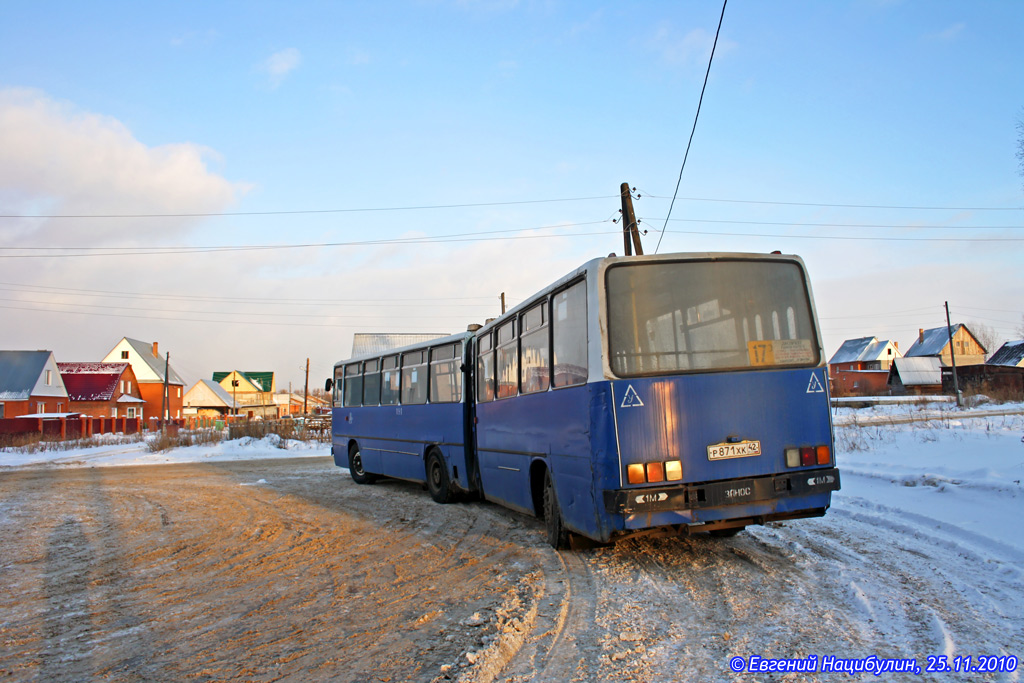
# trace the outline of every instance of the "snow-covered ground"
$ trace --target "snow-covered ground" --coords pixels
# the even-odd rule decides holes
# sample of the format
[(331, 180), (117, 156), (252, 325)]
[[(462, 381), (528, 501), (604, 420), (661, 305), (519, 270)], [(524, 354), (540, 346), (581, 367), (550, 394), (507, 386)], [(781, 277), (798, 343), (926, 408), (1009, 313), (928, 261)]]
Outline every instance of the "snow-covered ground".
[[(227, 526), (255, 524), (264, 543), (279, 536), (262, 532), (274, 515), (291, 515), (298, 501), (328, 501), (301, 524), (283, 518), (280, 529), (303, 528), (297, 547), (309, 548), (306, 528), (344, 517), (359, 528), (359, 538), (372, 538), (374, 528), (408, 540), (416, 554), (449, 547), (452, 558), (488, 550), (498, 586), (521, 603), (505, 624), (494, 609), (486, 641), (466, 639), (463, 656), (446, 667), (463, 673), (459, 680), (490, 680), (489, 673), (502, 672), (502, 680), (762, 680), (838, 680), (838, 674), (755, 676), (730, 666), (751, 667), (754, 657), (914, 658), (922, 670), (921, 676), (884, 675), (886, 680), (1021, 681), (1020, 668), (989, 673), (929, 668), (983, 656), (1020, 657), (1024, 649), (1024, 504), (1024, 404), (980, 405), (961, 411), (947, 404), (889, 404), (872, 408), (839, 407), (834, 414), (837, 460), (843, 483), (826, 517), (751, 527), (734, 538), (632, 539), (589, 551), (555, 553), (545, 544), (541, 524), (486, 504), (436, 506), (419, 488), (392, 484), (358, 487), (333, 466), (326, 478), (316, 462), (287, 463), (286, 476), (269, 461), (257, 487), (227, 507)], [(273, 436), (153, 453), (142, 443), (30, 454), (0, 451), (0, 472), (7, 468), (17, 489), (20, 468), (65, 468), (327, 456), (330, 447), (290, 441), (284, 450)], [(200, 505), (213, 506), (228, 490), (211, 485), (216, 493), (180, 506), (165, 498), (155, 519), (182, 517)], [(323, 555), (289, 560), (310, 563), (306, 577), (322, 576)], [(159, 534), (193, 532), (190, 526), (160, 523)], [(380, 567), (403, 566), (410, 561), (383, 553)], [(242, 502), (260, 512), (231, 517)], [(128, 496), (99, 499), (137, 502), (137, 491)], [(94, 504), (91, 479), (83, 489)], [(165, 495), (162, 484), (146, 495)], [(218, 543), (236, 535), (217, 533)], [(510, 565), (523, 575), (509, 578)], [(333, 525), (327, 539), (340, 537)]]
[(145, 442), (125, 443), (113, 443), (91, 447), (66, 450), (41, 451), (33, 453), (21, 452), (15, 449), (0, 449), (0, 467), (52, 466), (71, 467), (80, 466), (93, 467), (206, 462), (294, 457), (318, 457), (330, 455), (330, 444), (289, 440), (282, 444), (280, 438), (274, 434), (258, 440), (247, 437), (235, 440), (223, 440), (216, 444), (205, 445), (151, 452)]
[[(892, 520), (941, 529), (956, 543), (969, 546), (986, 556), (995, 553), (1024, 567), (1024, 487), (1024, 404), (1001, 404), (958, 410), (950, 406), (880, 406), (855, 410), (841, 407), (835, 414), (837, 459), (842, 479), (842, 489), (834, 498), (835, 507), (844, 508), (849, 500), (891, 513)], [(913, 417), (932, 418), (920, 421), (904, 422)]]

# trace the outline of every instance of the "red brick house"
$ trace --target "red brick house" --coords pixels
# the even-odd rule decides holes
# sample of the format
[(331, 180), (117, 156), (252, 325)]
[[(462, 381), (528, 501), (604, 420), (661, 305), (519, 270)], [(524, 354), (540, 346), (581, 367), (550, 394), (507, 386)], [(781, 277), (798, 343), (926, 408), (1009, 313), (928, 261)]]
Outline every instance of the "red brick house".
[(61, 362), (58, 366), (69, 397), (71, 411), (94, 417), (125, 417), (129, 418), (142, 417), (144, 403), (134, 371), (129, 363)]
[(182, 418), (184, 380), (174, 370), (172, 365), (168, 369), (167, 358), (158, 352), (158, 344), (139, 341), (125, 337), (104, 357), (103, 362), (126, 362), (130, 364), (136, 377), (141, 397), (144, 401), (142, 418), (160, 418), (164, 400), (165, 370), (167, 375), (167, 410), (170, 419)]
[(833, 396), (850, 396), (885, 395), (889, 393), (887, 383), (890, 368), (894, 360), (901, 357), (897, 343), (887, 340), (878, 340), (875, 336), (846, 340), (828, 362), (828, 370)]
[(0, 353), (0, 419), (33, 414), (50, 414), (67, 412), (69, 401), (57, 364), (51, 351), (45, 350), (36, 351), (4, 350)]

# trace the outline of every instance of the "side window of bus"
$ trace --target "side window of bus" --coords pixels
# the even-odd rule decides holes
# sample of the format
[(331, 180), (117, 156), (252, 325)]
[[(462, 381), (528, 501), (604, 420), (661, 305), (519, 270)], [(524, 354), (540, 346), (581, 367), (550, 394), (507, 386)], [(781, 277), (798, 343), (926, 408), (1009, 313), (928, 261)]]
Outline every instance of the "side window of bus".
[(364, 362), (363, 391), (363, 406), (377, 406), (380, 402), (381, 386), (380, 363), (379, 359), (375, 359)]
[(525, 394), (546, 391), (549, 387), (549, 346), (547, 310), (545, 301), (527, 311), (520, 317), (521, 341), (521, 360), (522, 384), (521, 391)]
[(497, 331), (497, 393), (496, 397), (500, 399), (518, 395), (518, 360), (517, 341), (515, 331), (515, 318), (500, 326)]
[(413, 351), (402, 355), (401, 390), (401, 403), (405, 405), (426, 404), (428, 380), (427, 376), (426, 351)]
[(460, 342), (431, 349), (430, 366), (430, 402), (435, 403), (453, 403), (461, 401), (462, 383), (462, 374), (460, 368), (462, 352), (462, 346)]
[(353, 363), (345, 366), (344, 371), (345, 380), (344, 387), (344, 406), (360, 406), (362, 403), (362, 384), (361, 363)]
[(581, 281), (553, 296), (551, 303), (552, 312), (551, 319), (553, 346), (553, 386), (557, 388), (585, 383), (588, 377), (587, 338), (587, 314), (586, 285), (585, 281)]
[(341, 367), (336, 367), (334, 371), (333, 402), (335, 406), (343, 406), (343, 385), (344, 369)]
[(382, 359), (382, 366), (381, 405), (395, 405), (399, 403), (399, 396), (400, 376), (398, 368), (398, 356), (392, 356)]
[(477, 358), (476, 381), (477, 385), (476, 398), (477, 402), (488, 402), (494, 400), (494, 356), (492, 340), (493, 335), (489, 332), (477, 338)]

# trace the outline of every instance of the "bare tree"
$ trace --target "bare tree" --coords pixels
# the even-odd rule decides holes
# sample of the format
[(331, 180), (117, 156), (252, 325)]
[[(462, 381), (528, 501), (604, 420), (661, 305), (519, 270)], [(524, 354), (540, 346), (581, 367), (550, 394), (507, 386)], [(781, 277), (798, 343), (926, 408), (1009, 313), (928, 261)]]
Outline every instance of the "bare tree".
[(1021, 322), (1019, 326), (1015, 330), (1017, 335), (1019, 339), (1024, 339), (1024, 313), (1021, 317)]
[(975, 321), (967, 322), (967, 326), (974, 336), (985, 349), (988, 354), (991, 354), (1000, 347), (1005, 340), (990, 326)]

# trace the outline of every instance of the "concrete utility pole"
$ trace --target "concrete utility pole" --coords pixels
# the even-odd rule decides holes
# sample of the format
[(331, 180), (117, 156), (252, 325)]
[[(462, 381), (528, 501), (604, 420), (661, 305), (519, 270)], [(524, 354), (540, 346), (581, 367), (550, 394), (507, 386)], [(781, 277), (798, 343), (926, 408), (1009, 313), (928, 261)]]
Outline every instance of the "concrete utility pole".
[(165, 375), (162, 398), (162, 409), (161, 414), (162, 432), (166, 433), (166, 423), (169, 406), (168, 408), (169, 394), (169, 351), (166, 355), (165, 364)]
[(310, 361), (307, 356), (305, 375), (304, 399), (303, 402), (303, 413), (304, 415), (308, 414), (308, 390), (309, 368)]
[(955, 360), (955, 354), (953, 336), (950, 320), (948, 301), (944, 303), (947, 321), (947, 331), (949, 339), (950, 350), (954, 389), (958, 408), (962, 407), (960, 393), (958, 387), (958, 381)]
[(625, 251), (625, 255), (633, 255), (635, 250), (636, 255), (643, 255), (643, 250), (640, 242), (640, 238), (632, 203), (630, 188), (628, 183), (622, 183), (620, 188), (622, 208), (623, 231)]

